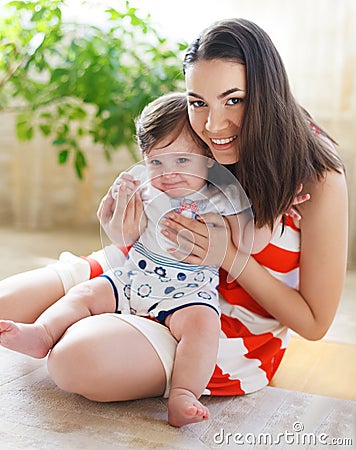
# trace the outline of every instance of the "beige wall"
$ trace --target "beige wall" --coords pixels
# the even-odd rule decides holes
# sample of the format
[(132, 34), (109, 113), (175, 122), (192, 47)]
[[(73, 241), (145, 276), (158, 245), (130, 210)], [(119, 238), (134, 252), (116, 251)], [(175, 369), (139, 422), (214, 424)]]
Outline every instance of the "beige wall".
[[(259, 24), (269, 33), (283, 57), (296, 98), (305, 106), (318, 122), (339, 141), (339, 150), (347, 168), (350, 203), (350, 232), (349, 263), (356, 266), (356, 49), (356, 0), (268, 0), (221, 0), (231, 15), (248, 18)], [(96, 224), (95, 212), (100, 199), (118, 172), (132, 164), (129, 155), (124, 151), (115, 152), (111, 165), (107, 163), (100, 149), (87, 144), (88, 158), (91, 165), (84, 182), (78, 182), (70, 165), (58, 166), (56, 162), (56, 149), (51, 148), (48, 142), (39, 137), (28, 143), (18, 143), (14, 135), (13, 119), (11, 115), (0, 114), (0, 221), (28, 227), (43, 227)]]
[(101, 149), (90, 143), (83, 143), (83, 147), (87, 152), (89, 167), (85, 173), (85, 178), (82, 182), (76, 177), (71, 161), (64, 165), (57, 165), (57, 148), (52, 147), (50, 142), (39, 136), (29, 142), (18, 142), (14, 135), (14, 116), (2, 113), (0, 117), (0, 223), (12, 223), (16, 226), (34, 228), (46, 228), (58, 226), (84, 226), (97, 224), (96, 211), (100, 200), (120, 171), (129, 167), (132, 163), (132, 159), (126, 150), (117, 151), (113, 155), (111, 163), (107, 162)]

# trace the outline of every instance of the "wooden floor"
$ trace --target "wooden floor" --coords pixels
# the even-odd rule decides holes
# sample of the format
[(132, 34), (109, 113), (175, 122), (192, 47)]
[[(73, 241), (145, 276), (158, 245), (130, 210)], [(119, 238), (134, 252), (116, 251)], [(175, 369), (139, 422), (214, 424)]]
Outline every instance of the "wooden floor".
[(297, 391), (322, 395), (349, 400), (356, 400), (356, 346), (352, 345), (326, 341), (320, 341), (314, 342), (306, 340), (296, 336), (292, 336), (290, 343), (283, 359), (281, 365), (271, 383), (271, 386)]

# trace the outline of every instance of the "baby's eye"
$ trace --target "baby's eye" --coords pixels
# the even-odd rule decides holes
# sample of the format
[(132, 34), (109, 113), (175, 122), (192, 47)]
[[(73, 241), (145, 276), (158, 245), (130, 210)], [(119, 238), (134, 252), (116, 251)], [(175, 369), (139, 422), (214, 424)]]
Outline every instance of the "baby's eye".
[(229, 105), (235, 105), (240, 103), (243, 102), (244, 99), (243, 98), (235, 97), (236, 98), (232, 98), (228, 99), (226, 103)]
[(149, 164), (155, 166), (161, 165), (162, 164), (161, 161), (160, 161), (156, 159), (153, 159), (149, 161)]
[(179, 164), (183, 164), (188, 162), (189, 160), (189, 159), (185, 157), (181, 157), (177, 159), (177, 161)]

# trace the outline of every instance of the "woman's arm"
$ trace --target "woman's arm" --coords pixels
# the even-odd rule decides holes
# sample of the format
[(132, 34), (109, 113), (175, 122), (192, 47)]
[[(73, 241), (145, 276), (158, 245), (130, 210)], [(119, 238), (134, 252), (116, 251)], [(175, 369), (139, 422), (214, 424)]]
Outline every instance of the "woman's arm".
[[(304, 187), (311, 199), (298, 207), (302, 218), (300, 222), (301, 234), (300, 285), (298, 290), (289, 287), (274, 277), (253, 258), (238, 252), (232, 240), (230, 231), (223, 230), (224, 224), (217, 222), (214, 227), (208, 227), (202, 223), (195, 222), (178, 215), (167, 223), (172, 231), (167, 230), (167, 236), (175, 242), (176, 234), (187, 228), (194, 239), (193, 250), (189, 256), (185, 256), (185, 261), (194, 264), (204, 264), (205, 260), (212, 264), (218, 264), (225, 252), (221, 265), (233, 279), (237, 279), (243, 288), (264, 308), (275, 318), (307, 339), (314, 340), (320, 339), (327, 331), (334, 317), (342, 292), (346, 269), (347, 253), (347, 234), (348, 220), (347, 189), (344, 175), (329, 171), (322, 181)], [(206, 220), (214, 221), (215, 214), (205, 216)]]
[(255, 227), (253, 216), (249, 213), (243, 212), (237, 215), (225, 216), (231, 231), (232, 241), (238, 251), (247, 254), (256, 254), (263, 250), (271, 240), (274, 230), (267, 226), (260, 228)]
[(333, 172), (328, 172), (324, 180), (307, 187), (312, 199), (299, 207), (303, 219), (300, 221), (301, 235), (300, 280), (299, 290), (292, 289), (281, 282), (271, 275), (251, 257), (243, 271), (240, 275), (240, 267), (233, 262), (235, 257), (234, 250), (230, 244), (223, 267), (230, 270), (230, 275), (238, 280), (242, 287), (263, 307), (275, 318), (307, 339), (316, 340), (322, 338), (331, 324), (339, 302), (343, 287), (346, 269), (347, 253), (347, 232), (348, 224), (347, 209), (347, 189), (344, 175)]
[[(237, 215), (226, 216), (231, 232), (232, 240), (238, 251), (241, 251), (246, 254), (256, 254), (263, 250), (269, 243), (281, 220), (282, 216), (278, 216), (275, 222), (272, 231), (268, 224), (258, 229), (254, 224), (252, 212), (250, 211), (245, 211)], [(292, 205), (286, 213), (286, 214), (296, 220), (300, 220), (302, 218), (295, 207), (309, 200), (311, 195), (308, 193), (302, 193), (303, 185), (301, 185), (297, 195), (294, 200)]]

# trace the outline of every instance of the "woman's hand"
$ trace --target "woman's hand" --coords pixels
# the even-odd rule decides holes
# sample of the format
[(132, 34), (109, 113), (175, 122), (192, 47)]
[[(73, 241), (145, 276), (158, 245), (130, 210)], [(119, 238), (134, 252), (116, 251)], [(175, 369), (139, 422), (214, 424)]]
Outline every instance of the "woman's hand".
[(298, 220), (298, 221), (302, 219), (302, 217), (298, 211), (294, 206), (296, 206), (309, 200), (310, 199), (310, 195), (309, 193), (305, 194), (300, 194), (303, 188), (303, 185), (301, 184), (296, 197), (295, 198), (292, 205), (289, 210), (284, 213), (289, 216), (293, 219)]
[(199, 220), (194, 220), (177, 213), (169, 213), (162, 223), (165, 228), (161, 231), (166, 237), (176, 244), (178, 248), (169, 249), (170, 253), (179, 260), (190, 264), (203, 265), (213, 265), (222, 266), (229, 248), (233, 247), (230, 228), (226, 220), (218, 214), (210, 213), (201, 216)]
[(119, 246), (126, 247), (131, 245), (137, 240), (147, 224), (147, 219), (144, 210), (142, 201), (138, 190), (133, 191), (132, 185), (121, 179), (119, 183), (116, 181), (102, 200), (98, 209), (97, 215), (102, 227), (109, 238), (113, 243)]

